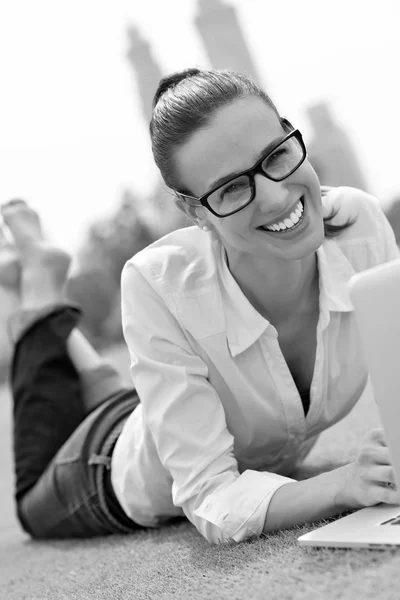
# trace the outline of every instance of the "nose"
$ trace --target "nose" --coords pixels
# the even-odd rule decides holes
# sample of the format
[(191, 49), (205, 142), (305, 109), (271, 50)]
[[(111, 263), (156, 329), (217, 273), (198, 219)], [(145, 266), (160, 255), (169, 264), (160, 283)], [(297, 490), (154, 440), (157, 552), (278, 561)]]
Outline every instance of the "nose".
[(258, 173), (255, 177), (255, 201), (257, 204), (260, 211), (266, 214), (277, 214), (282, 212), (290, 203), (290, 193), (286, 181), (276, 182), (269, 180), (264, 176)]

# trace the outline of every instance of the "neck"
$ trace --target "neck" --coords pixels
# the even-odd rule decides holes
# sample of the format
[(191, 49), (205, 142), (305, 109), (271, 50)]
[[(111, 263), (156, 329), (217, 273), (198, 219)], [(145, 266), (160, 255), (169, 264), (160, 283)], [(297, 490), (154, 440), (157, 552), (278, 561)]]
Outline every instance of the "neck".
[(297, 260), (277, 261), (254, 260), (254, 256), (249, 257), (249, 260), (243, 259), (232, 264), (228, 258), (230, 270), (243, 292), (254, 307), (274, 325), (283, 323), (290, 318), (313, 313), (317, 309), (319, 300), (319, 293), (317, 259), (317, 255), (315, 251), (309, 256)]

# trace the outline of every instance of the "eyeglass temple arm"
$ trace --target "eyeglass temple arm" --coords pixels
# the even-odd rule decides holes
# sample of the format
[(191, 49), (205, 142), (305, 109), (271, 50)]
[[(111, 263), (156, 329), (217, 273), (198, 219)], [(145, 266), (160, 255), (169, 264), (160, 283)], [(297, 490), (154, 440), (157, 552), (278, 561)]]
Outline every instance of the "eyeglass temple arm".
[(190, 205), (190, 203), (186, 201), (189, 200), (193, 200), (197, 203), (192, 206), (199, 206), (202, 204), (199, 202), (199, 198), (185, 194), (182, 193), (175, 190), (174, 191), (176, 196), (186, 202)]

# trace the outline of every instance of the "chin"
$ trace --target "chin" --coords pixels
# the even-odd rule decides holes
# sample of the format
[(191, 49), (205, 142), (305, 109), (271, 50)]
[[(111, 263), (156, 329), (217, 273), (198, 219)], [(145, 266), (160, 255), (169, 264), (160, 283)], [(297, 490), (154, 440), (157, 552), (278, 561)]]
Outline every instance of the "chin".
[(323, 243), (325, 239), (324, 229), (323, 227), (317, 230), (310, 234), (303, 240), (298, 245), (294, 246), (290, 249), (288, 249), (286, 256), (290, 259), (302, 259), (314, 254)]

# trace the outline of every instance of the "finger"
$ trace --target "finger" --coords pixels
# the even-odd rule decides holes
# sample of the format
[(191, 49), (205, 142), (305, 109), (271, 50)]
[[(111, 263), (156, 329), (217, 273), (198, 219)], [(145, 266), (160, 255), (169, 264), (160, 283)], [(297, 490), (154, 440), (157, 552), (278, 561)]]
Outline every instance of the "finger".
[(370, 454), (371, 458), (371, 462), (377, 465), (391, 465), (391, 461), (389, 456), (389, 452), (387, 448), (382, 446), (380, 446), (373, 449)]
[(370, 440), (379, 444), (385, 447), (386, 447), (386, 443), (385, 439), (384, 430), (381, 428), (376, 428), (371, 430), (369, 436), (368, 435), (369, 440)]
[(380, 495), (380, 501), (385, 503), (388, 504), (400, 504), (400, 493), (398, 489), (394, 489), (388, 486), (384, 486)]
[(371, 468), (370, 475), (370, 480), (387, 486), (389, 484), (395, 485), (396, 483), (394, 470), (392, 466), (386, 465), (378, 465)]
[(388, 450), (386, 447), (374, 445), (370, 445), (363, 448), (360, 454), (360, 463), (364, 465), (369, 467), (373, 465), (390, 465), (391, 463)]

